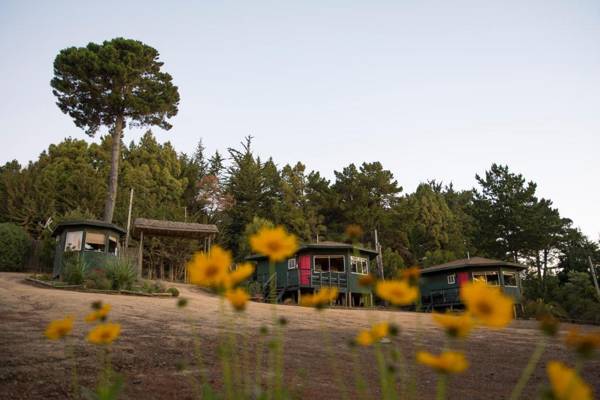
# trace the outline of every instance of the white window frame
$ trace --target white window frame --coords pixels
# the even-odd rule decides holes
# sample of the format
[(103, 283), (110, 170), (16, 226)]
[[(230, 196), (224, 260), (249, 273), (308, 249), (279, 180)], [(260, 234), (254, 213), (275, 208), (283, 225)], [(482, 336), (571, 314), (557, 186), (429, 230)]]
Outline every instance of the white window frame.
[(456, 274), (454, 273), (447, 275), (447, 282), (449, 285), (453, 285), (456, 284)]
[[(346, 265), (345, 263), (346, 257), (342, 255), (328, 255), (324, 254), (326, 255), (314, 255), (313, 258), (313, 271), (316, 272), (324, 272), (345, 273), (346, 271)], [(316, 268), (316, 264), (315, 262), (316, 258), (328, 258), (329, 260), (329, 270), (327, 271), (317, 271)], [(343, 261), (343, 267), (344, 267), (343, 271), (331, 271), (330, 266), (331, 262), (330, 261), (331, 258), (341, 258)]]
[(296, 258), (289, 258), (287, 261), (288, 270), (298, 269), (298, 266)]
[[(64, 251), (81, 251), (84, 246), (83, 235), (83, 231), (66, 231)], [(78, 247), (69, 248), (68, 246), (69, 242), (69, 238), (70, 234), (72, 236), (78, 235)]]
[[(502, 285), (506, 287), (518, 287), (518, 280), (517, 273), (515, 272), (504, 272), (503, 270), (502, 275)], [(506, 285), (505, 283), (504, 276), (506, 275), (510, 275), (514, 276), (515, 282), (517, 284), (513, 285)]]
[[(365, 257), (351, 256), (350, 271), (352, 274), (363, 275), (368, 275), (369, 271), (369, 262), (368, 258)], [(356, 273), (353, 269), (354, 263), (358, 260), (361, 264), (361, 268), (362, 272), (358, 272), (358, 267)]]

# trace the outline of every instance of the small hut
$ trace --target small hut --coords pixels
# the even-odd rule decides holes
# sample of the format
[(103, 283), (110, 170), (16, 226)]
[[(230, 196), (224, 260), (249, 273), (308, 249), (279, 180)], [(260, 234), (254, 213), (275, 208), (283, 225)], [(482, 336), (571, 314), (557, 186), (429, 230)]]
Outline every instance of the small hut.
[(466, 282), (475, 281), (480, 281), (492, 286), (499, 286), (504, 293), (514, 298), (516, 304), (520, 304), (522, 291), (520, 273), (528, 267), (520, 264), (480, 257), (471, 257), (425, 268), (421, 272), (420, 288), (422, 299), (422, 304), (427, 310), (453, 308), (459, 308), (463, 306), (459, 296), (460, 286)]
[(367, 275), (378, 254), (375, 250), (355, 246), (351, 244), (329, 241), (303, 244), (289, 259), (275, 264), (276, 274), (270, 275), (269, 271), (269, 261), (267, 257), (260, 255), (253, 255), (245, 258), (256, 264), (255, 278), (261, 285), (265, 298), (269, 297), (270, 282), (275, 279), (276, 285), (275, 301), (280, 302), (287, 300), (298, 302), (303, 294), (312, 293), (324, 286), (336, 287), (339, 291), (339, 296), (335, 303), (342, 305), (352, 306), (373, 305), (372, 293), (370, 288), (359, 285), (359, 277)]
[(56, 238), (56, 249), (53, 268), (53, 278), (58, 278), (62, 276), (63, 261), (66, 254), (78, 253), (86, 263), (93, 266), (98, 265), (105, 265), (108, 260), (113, 259), (119, 255), (121, 248), (121, 238), (126, 232), (124, 229), (114, 224), (101, 221), (91, 220), (72, 220), (62, 222), (57, 225), (53, 231), (52, 236)]

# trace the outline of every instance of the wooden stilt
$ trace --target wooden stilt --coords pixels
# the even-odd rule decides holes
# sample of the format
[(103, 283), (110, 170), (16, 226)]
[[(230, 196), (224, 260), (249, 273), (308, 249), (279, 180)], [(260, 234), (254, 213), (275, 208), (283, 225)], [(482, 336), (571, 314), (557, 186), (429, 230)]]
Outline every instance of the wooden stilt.
[(140, 234), (140, 239), (138, 253), (138, 276), (140, 277), (142, 276), (143, 266), (143, 231), (141, 231)]

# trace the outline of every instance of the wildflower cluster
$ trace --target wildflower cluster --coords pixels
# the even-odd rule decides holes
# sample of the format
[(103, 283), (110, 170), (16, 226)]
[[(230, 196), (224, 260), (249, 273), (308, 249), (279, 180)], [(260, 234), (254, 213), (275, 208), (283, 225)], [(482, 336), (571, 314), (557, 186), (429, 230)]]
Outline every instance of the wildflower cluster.
[(395, 329), (391, 329), (390, 325), (386, 322), (374, 324), (369, 330), (364, 330), (360, 331), (355, 339), (356, 343), (362, 346), (370, 346), (375, 343), (388, 336)]
[(210, 252), (200, 252), (195, 254), (192, 259), (187, 265), (187, 268), (191, 283), (216, 290), (219, 294), (224, 294), (234, 309), (238, 311), (244, 310), (249, 297), (245, 290), (237, 286), (250, 277), (254, 272), (254, 266), (248, 263), (244, 263), (238, 266), (235, 270), (231, 271), (230, 268), (233, 263), (232, 253), (216, 245), (212, 247)]

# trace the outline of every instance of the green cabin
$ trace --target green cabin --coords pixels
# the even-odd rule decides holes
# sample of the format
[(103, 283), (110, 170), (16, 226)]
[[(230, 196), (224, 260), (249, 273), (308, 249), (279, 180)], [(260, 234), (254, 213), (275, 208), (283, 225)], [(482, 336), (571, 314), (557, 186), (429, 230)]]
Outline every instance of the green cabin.
[(460, 308), (463, 306), (460, 300), (459, 293), (460, 286), (465, 282), (476, 281), (483, 281), (489, 285), (498, 286), (507, 294), (513, 297), (516, 304), (520, 304), (522, 291), (520, 273), (528, 267), (520, 264), (478, 257), (471, 257), (425, 268), (421, 272), (420, 286), (422, 306), (427, 310)]
[(53, 266), (53, 278), (57, 278), (62, 277), (63, 262), (66, 254), (78, 253), (90, 267), (99, 267), (105, 265), (107, 261), (113, 259), (119, 255), (121, 238), (126, 232), (124, 229), (113, 224), (101, 221), (91, 220), (73, 220), (59, 223), (54, 229), (52, 234), (56, 239), (56, 248)]
[[(255, 263), (256, 269), (254, 278), (261, 286), (265, 299), (281, 302), (290, 301), (298, 303), (302, 295), (314, 292), (323, 286), (338, 287), (339, 295), (335, 303), (339, 305), (350, 306), (364, 306), (374, 304), (371, 288), (359, 286), (360, 277), (367, 275), (376, 264), (377, 251), (340, 242), (324, 241), (316, 243), (310, 243), (302, 245), (293, 256), (286, 260), (275, 264), (275, 274), (270, 274), (270, 267), (268, 258), (260, 255), (252, 255), (245, 259)], [(275, 299), (269, 297), (269, 289), (274, 279), (276, 288)]]

